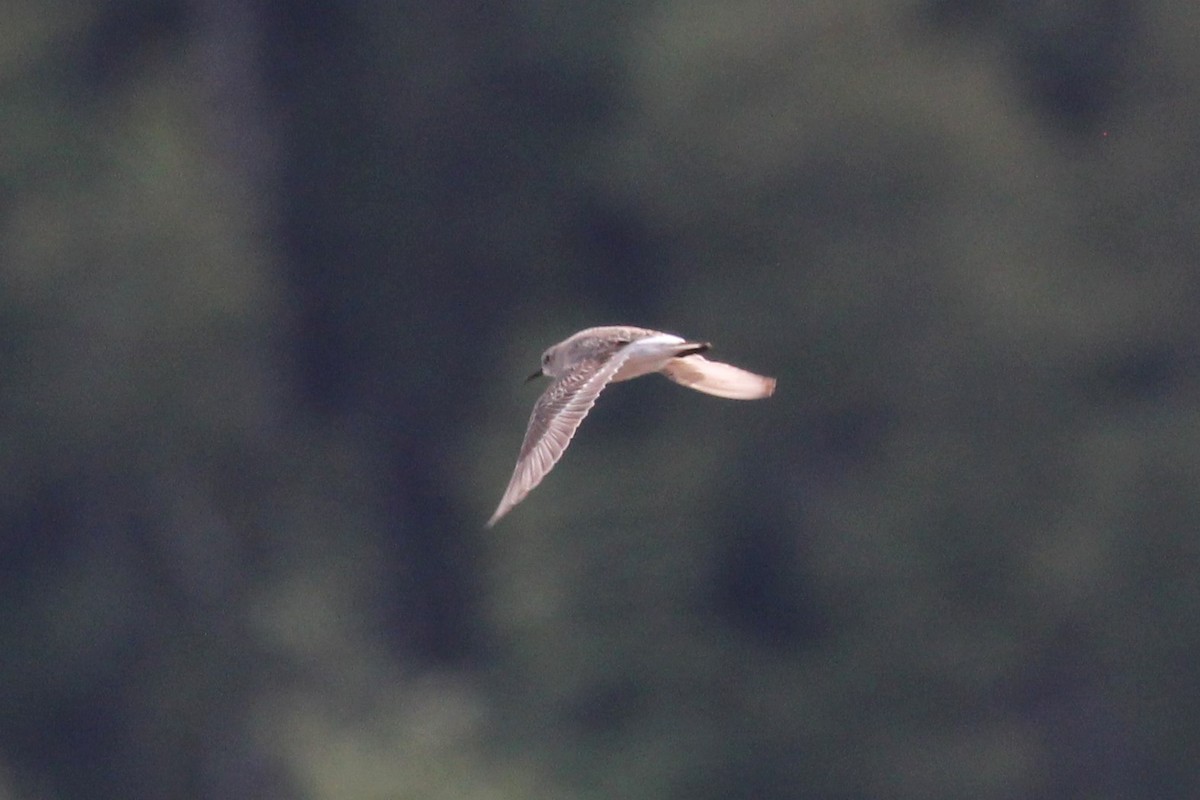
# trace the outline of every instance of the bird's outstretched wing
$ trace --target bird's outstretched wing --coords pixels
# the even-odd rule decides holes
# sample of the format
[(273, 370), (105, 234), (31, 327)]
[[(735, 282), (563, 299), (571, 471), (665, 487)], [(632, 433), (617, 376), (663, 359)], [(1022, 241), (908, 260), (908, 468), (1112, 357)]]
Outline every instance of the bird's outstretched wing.
[(568, 372), (554, 381), (540, 397), (534, 407), (514, 471), (502, 499), (486, 526), (491, 527), (539, 484), (559, 460), (583, 419), (593, 406), (599, 394), (626, 361), (630, 352), (623, 347), (599, 357), (583, 359)]
[(711, 361), (699, 355), (686, 355), (671, 360), (661, 371), (674, 382), (698, 391), (724, 398), (745, 400), (766, 398), (773, 394), (777, 381), (773, 378), (759, 375), (725, 363)]

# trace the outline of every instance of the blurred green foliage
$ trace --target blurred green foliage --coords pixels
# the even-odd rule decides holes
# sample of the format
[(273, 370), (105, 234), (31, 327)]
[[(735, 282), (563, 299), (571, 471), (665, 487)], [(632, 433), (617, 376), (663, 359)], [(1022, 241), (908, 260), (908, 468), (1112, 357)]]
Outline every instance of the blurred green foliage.
[[(13, 1), (0, 40), (0, 798), (266, 797), (339, 798), (1190, 798), (1200, 793), (1200, 581), (1200, 234), (1200, 54), (1196, 16), (1188, 2), (993, 3), (965, 0), (618, 4), (235, 3), (225, 0)], [(481, 529), (507, 478), (536, 389), (519, 384), (545, 346), (584, 326), (620, 321), (711, 339), (722, 357), (780, 378), (769, 403), (721, 403), (648, 378), (606, 392), (562, 466), (493, 532)]]

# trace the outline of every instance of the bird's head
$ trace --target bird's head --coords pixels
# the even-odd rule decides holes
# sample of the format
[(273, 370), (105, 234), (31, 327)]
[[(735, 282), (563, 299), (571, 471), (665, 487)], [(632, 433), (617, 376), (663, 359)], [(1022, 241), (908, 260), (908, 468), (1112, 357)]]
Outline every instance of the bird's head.
[(542, 355), (540, 369), (528, 377), (526, 383), (542, 376), (554, 378), (559, 376), (563, 372), (562, 355), (562, 348), (557, 345), (546, 350)]

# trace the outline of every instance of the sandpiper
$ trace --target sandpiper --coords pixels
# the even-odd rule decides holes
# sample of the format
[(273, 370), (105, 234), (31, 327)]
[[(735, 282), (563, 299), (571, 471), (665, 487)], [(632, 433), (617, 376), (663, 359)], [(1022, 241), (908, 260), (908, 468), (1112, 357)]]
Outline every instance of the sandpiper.
[(608, 326), (585, 329), (544, 351), (540, 368), (529, 380), (545, 375), (554, 380), (535, 404), (510, 482), (487, 526), (491, 527), (541, 482), (561, 457), (578, 427), (606, 385), (659, 371), (678, 384), (719, 397), (743, 400), (767, 398), (773, 394), (777, 381), (727, 364), (708, 360), (699, 354), (711, 349), (708, 342), (690, 341), (668, 333), (631, 326)]

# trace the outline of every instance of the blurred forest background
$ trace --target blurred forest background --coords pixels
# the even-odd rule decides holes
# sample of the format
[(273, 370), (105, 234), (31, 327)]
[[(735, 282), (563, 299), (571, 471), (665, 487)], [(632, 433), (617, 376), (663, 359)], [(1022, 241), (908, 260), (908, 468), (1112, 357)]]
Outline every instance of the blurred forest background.
[[(7, 0), (0, 44), (0, 798), (550, 799), (1200, 798), (1200, 17), (1193, 0), (880, 0), (459, 3), (281, 0)], [(716, 357), (780, 378), (777, 396), (760, 404), (719, 401), (649, 378), (607, 392), (555, 473), (492, 532), (481, 527), (504, 490), (538, 386), (521, 384), (546, 346), (583, 327), (619, 321), (712, 340)]]

